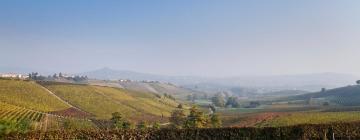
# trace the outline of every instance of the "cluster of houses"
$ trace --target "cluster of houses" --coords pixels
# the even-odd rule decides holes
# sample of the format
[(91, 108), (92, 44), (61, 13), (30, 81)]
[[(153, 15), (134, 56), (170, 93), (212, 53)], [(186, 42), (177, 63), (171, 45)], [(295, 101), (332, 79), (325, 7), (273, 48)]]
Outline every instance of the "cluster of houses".
[(24, 74), (10, 73), (0, 73), (0, 77), (3, 78), (12, 78), (25, 79), (29, 78), (29, 76), (25, 74), (24, 76)]

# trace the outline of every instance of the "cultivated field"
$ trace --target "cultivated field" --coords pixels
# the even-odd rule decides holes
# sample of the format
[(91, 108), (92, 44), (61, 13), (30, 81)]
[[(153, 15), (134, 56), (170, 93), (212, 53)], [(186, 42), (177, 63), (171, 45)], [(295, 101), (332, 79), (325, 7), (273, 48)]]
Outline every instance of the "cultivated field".
[(155, 96), (154, 94), (137, 92), (110, 87), (95, 86), (87, 85), (63, 84), (58, 83), (54, 84), (42, 84), (47, 88), (64, 100), (86, 112), (93, 114), (96, 118), (101, 119), (108, 119), (111, 117), (111, 113), (116, 112), (121, 112), (125, 117), (129, 119), (134, 119), (136, 115), (138, 119), (142, 117), (148, 117), (148, 115), (157, 116), (161, 116), (168, 117), (173, 109), (179, 104), (174, 101), (166, 98), (160, 98)]
[(48, 112), (52, 111), (61, 110), (69, 108), (69, 106), (65, 104), (50, 94), (39, 85), (34, 82), (30, 81), (14, 80), (6, 80), (0, 79), (0, 101), (6, 103), (15, 105), (26, 108), (44, 112)]

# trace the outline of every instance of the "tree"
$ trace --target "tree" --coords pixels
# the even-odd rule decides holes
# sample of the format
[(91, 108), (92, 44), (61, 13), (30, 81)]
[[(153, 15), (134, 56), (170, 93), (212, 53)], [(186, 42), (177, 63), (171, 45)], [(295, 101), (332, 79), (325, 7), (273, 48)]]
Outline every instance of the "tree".
[(122, 128), (127, 129), (133, 129), (134, 128), (134, 124), (128, 121), (124, 121), (122, 127)]
[(190, 114), (188, 115), (184, 125), (185, 128), (203, 128), (207, 127), (208, 121), (207, 117), (205, 116), (203, 112), (199, 111), (196, 106), (193, 106), (190, 110)]
[(186, 117), (186, 115), (185, 115), (183, 110), (174, 110), (172, 113), (170, 119), (169, 117), (170, 125), (173, 128), (182, 128), (183, 125), (185, 121)]
[(183, 105), (181, 104), (180, 103), (177, 107), (177, 108), (182, 109), (183, 109)]
[(233, 97), (229, 97), (225, 105), (225, 106), (229, 106), (229, 105), (234, 108), (236, 108), (240, 107), (240, 104), (237, 97), (231, 96)]
[(321, 92), (325, 92), (326, 90), (326, 88), (322, 88), (321, 91)]
[(256, 101), (251, 101), (249, 104), (250, 109), (251, 108), (255, 108), (259, 106), (260, 106), (260, 102)]
[(216, 128), (221, 127), (222, 123), (221, 119), (220, 119), (218, 114), (212, 114), (210, 118), (210, 121), (213, 128)]
[(214, 114), (216, 111), (216, 107), (213, 105), (209, 105), (209, 107)]
[(53, 78), (56, 79), (57, 78), (57, 74), (55, 74), (57, 73), (53, 74)]
[(111, 114), (112, 116), (111, 120), (113, 123), (113, 127), (119, 129), (125, 128), (124, 127), (124, 121), (120, 113), (119, 112), (115, 112)]
[(225, 103), (223, 95), (220, 93), (216, 94), (213, 98), (212, 96), (212, 103), (216, 106), (220, 107), (224, 107), (225, 105)]
[(357, 79), (356, 84), (360, 85), (360, 80), (358, 80)]
[(161, 126), (160, 125), (158, 122), (154, 122), (152, 126), (152, 128), (156, 129), (160, 129)]

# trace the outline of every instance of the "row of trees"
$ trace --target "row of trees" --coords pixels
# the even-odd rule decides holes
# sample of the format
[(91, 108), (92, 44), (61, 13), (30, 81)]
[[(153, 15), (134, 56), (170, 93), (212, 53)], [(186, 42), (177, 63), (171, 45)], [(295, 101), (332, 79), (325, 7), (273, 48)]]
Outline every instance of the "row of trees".
[(213, 114), (205, 115), (201, 110), (200, 112), (196, 106), (193, 106), (190, 110), (190, 111), (189, 115), (186, 116), (183, 110), (180, 109), (178, 110), (173, 111), (170, 118), (171, 128), (175, 128), (179, 129), (184, 128), (207, 128), (212, 127), (214, 128), (221, 127), (222, 123), (218, 115), (214, 113)]
[(133, 128), (142, 129), (150, 128), (158, 129), (160, 128), (160, 124), (157, 122), (156, 122), (152, 124), (147, 123), (149, 122), (143, 121), (139, 122), (137, 125), (127, 120), (122, 117), (121, 113), (117, 112), (113, 112), (115, 113), (112, 113), (112, 117), (111, 120), (113, 125), (112, 127), (116, 129), (135, 129)]
[(50, 80), (64, 79), (72, 81), (79, 82), (88, 80), (88, 77), (86, 76), (81, 76), (77, 75), (73, 76), (65, 76), (64, 74), (60, 73), (58, 74), (56, 73), (52, 75), (48, 75), (47, 77), (45, 76), (40, 75), (38, 72), (33, 72), (28, 74), (29, 78), (29, 79), (34, 80), (47, 80), (52, 81)]
[(229, 97), (226, 99), (225, 98), (221, 93), (216, 94), (212, 99), (211, 98), (213, 104), (216, 106), (221, 107), (230, 106), (236, 108), (240, 107), (240, 103), (237, 97), (233, 96)]
[(176, 100), (175, 97), (172, 96), (172, 95), (165, 93), (164, 92), (164, 97), (168, 98), (172, 100)]
[[(170, 122), (170, 128), (176, 129), (189, 128), (216, 128), (221, 127), (222, 123), (218, 115), (214, 113), (208, 115), (201, 111), (199, 111), (197, 107), (193, 106), (190, 110), (190, 111), (189, 115), (185, 115), (184, 110), (180, 109), (175, 110), (173, 111), (169, 120)], [(127, 120), (122, 117), (121, 113), (117, 112), (116, 112), (112, 114), (111, 123), (112, 121), (112, 127), (116, 129), (135, 129), (133, 128), (142, 129), (150, 128), (159, 129), (161, 125), (157, 122), (150, 124), (145, 121), (142, 121), (136, 125), (133, 123)]]

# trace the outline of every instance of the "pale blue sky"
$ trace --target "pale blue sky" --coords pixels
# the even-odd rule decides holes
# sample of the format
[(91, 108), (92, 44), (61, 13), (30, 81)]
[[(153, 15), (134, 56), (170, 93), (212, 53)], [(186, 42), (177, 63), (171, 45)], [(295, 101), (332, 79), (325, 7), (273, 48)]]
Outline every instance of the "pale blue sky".
[(126, 1), (116, 0), (56, 0), (52, 1), (46, 0), (0, 0), (0, 67), (17, 67), (50, 71), (81, 72), (104, 67), (150, 73), (172, 75), (228, 76), (245, 75), (267, 75), (330, 72), (347, 73), (360, 75), (360, 66), (358, 61), (360, 52), (360, 1), (356, 0), (192, 0), (130, 0)]

